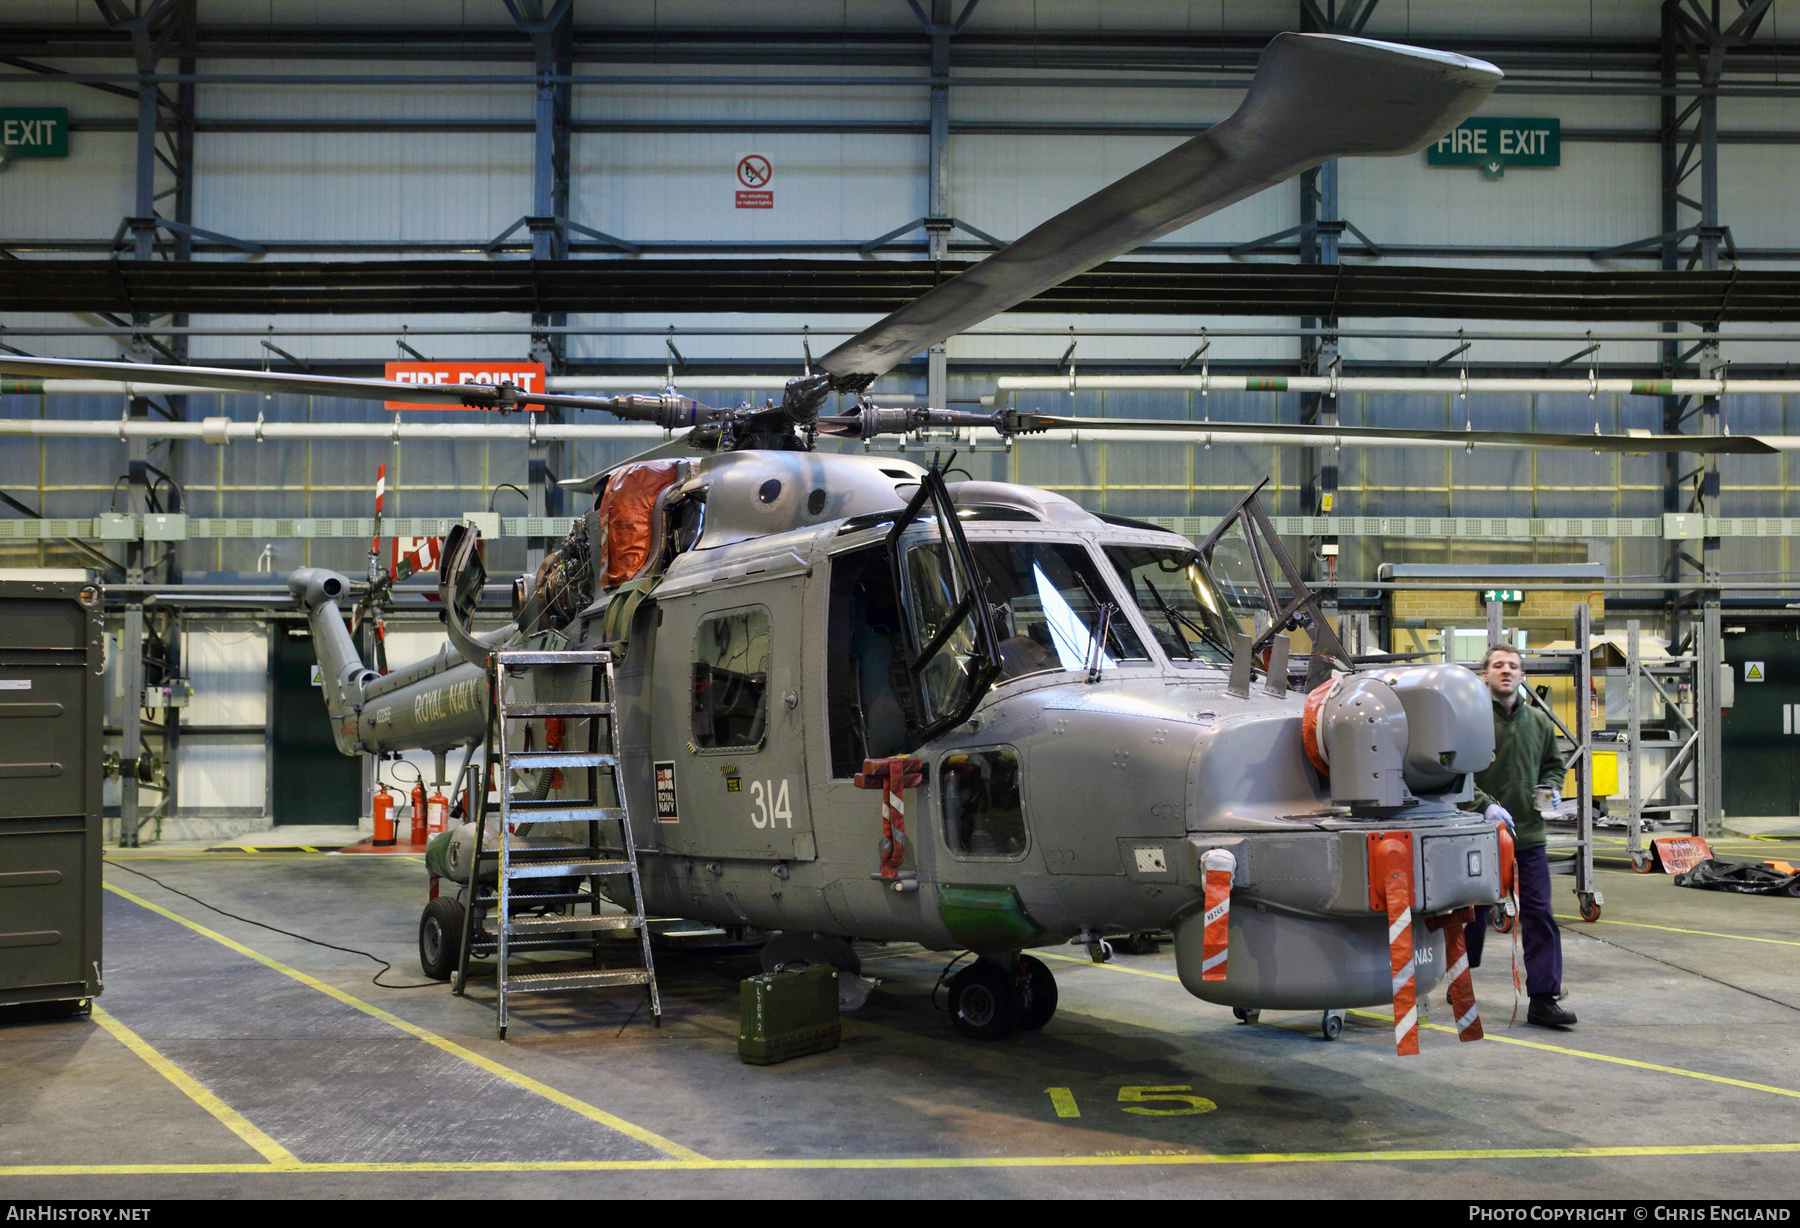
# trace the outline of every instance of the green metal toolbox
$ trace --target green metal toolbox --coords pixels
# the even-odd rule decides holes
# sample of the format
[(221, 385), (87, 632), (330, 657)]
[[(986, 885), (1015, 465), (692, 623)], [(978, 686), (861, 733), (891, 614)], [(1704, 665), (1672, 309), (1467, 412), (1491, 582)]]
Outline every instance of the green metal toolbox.
[(800, 971), (769, 973), (741, 981), (739, 1053), (743, 1061), (753, 1064), (770, 1064), (838, 1047), (841, 1038), (836, 971), (830, 967), (810, 967)]
[(101, 904), (103, 701), (103, 616), (99, 585), (65, 580), (0, 580), (0, 1006), (63, 1003), (82, 1010), (101, 989)]

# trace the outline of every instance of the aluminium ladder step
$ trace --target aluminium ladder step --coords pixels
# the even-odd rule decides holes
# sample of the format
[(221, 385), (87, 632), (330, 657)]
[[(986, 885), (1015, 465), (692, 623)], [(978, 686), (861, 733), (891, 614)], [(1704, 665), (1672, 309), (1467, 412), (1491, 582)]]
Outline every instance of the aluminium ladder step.
[(531, 935), (559, 932), (617, 931), (637, 928), (640, 923), (636, 916), (628, 914), (602, 914), (597, 916), (587, 915), (514, 918), (507, 926), (510, 935)]
[(538, 973), (508, 976), (503, 983), (507, 993), (549, 992), (572, 989), (650, 984), (650, 973), (642, 968), (611, 971), (581, 971)]
[[(592, 875), (614, 875), (628, 873), (634, 864), (628, 860), (584, 860), (580, 861), (538, 862), (515, 862), (507, 867), (506, 876), (510, 879), (522, 879), (568, 877), (586, 877)], [(537, 897), (529, 895), (521, 895), (514, 898), (530, 900)]]
[(614, 706), (608, 702), (545, 701), (506, 705), (506, 718), (511, 719), (525, 719), (552, 716), (610, 716)]
[(625, 808), (595, 806), (584, 803), (550, 799), (542, 802), (522, 802), (510, 803), (505, 807), (507, 820), (512, 824), (529, 823), (600, 822), (623, 820), (625, 816)]
[(609, 753), (600, 753), (573, 751), (546, 750), (542, 751), (512, 751), (506, 756), (509, 769), (523, 771), (540, 770), (552, 768), (585, 768), (594, 767), (617, 768), (616, 758)]
[(611, 662), (611, 654), (604, 650), (507, 650), (495, 654), (495, 661), (502, 666), (529, 665), (601, 665)]

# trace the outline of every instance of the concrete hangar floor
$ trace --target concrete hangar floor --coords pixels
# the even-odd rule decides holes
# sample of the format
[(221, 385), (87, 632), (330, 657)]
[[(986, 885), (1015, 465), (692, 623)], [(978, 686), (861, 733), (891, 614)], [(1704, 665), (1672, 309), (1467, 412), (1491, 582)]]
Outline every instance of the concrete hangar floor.
[[(393, 960), (390, 982), (418, 982), (415, 937), (424, 873), (413, 859), (144, 849), (112, 853), (106, 872), (106, 983), (94, 1017), (0, 1024), (0, 1188), (10, 1197), (858, 1196), (1783, 1197), (1793, 1194), (1793, 1155), (1800, 1151), (1800, 902), (1677, 890), (1667, 877), (1603, 872), (1604, 920), (1564, 922), (1569, 1001), (1582, 1023), (1566, 1034), (1508, 1023), (1513, 994), (1500, 935), (1475, 980), (1491, 1039), (1459, 1045), (1438, 1000), (1418, 1058), (1396, 1058), (1388, 1018), (1353, 1012), (1338, 1042), (1323, 1041), (1316, 1016), (1269, 1012), (1253, 1027), (1185, 994), (1167, 954), (1089, 965), (1076, 946), (1049, 953), (1062, 990), (1060, 1011), (1045, 1030), (989, 1045), (959, 1038), (929, 1000), (944, 959), (911, 947), (865, 947), (866, 971), (884, 979), (863, 1011), (845, 1015), (842, 1048), (768, 1068), (741, 1064), (736, 1053), (738, 980), (757, 971), (753, 954), (659, 956), (666, 1026), (653, 1031), (631, 991), (522, 1000), (507, 1043), (495, 1040), (491, 1002), (453, 997), (447, 987), (392, 991), (370, 984), (370, 962), (231, 920), (127, 871), (135, 868), (227, 910)], [(1122, 1104), (1132, 1086), (1197, 1098)]]

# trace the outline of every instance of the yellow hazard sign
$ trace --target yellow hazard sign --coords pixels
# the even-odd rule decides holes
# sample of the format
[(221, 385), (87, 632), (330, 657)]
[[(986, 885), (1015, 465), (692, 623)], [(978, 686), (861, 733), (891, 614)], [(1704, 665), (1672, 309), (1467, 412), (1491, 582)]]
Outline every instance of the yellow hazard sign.
[(1759, 683), (1765, 681), (1766, 677), (1765, 661), (1746, 661), (1744, 668), (1744, 681)]

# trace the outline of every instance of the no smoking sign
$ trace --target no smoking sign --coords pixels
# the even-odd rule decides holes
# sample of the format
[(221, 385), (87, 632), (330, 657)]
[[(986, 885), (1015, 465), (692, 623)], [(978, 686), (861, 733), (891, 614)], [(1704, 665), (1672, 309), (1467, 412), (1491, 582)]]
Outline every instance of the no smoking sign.
[(735, 192), (735, 206), (740, 209), (773, 209), (773, 193), (768, 186), (773, 176), (772, 162), (766, 155), (750, 153), (741, 156), (736, 165), (735, 173), (738, 186)]

